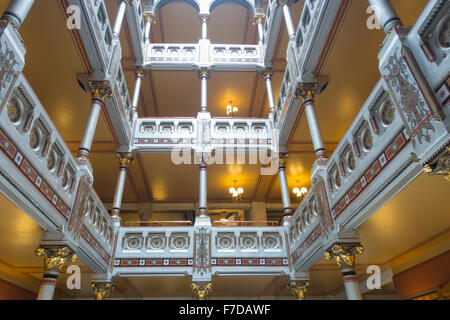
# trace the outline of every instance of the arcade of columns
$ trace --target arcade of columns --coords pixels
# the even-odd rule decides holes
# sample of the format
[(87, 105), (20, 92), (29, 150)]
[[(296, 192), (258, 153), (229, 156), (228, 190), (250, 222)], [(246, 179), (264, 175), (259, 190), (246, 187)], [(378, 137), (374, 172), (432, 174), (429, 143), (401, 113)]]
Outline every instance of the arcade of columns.
[[(53, 299), (56, 283), (59, 274), (66, 262), (75, 262), (76, 256), (66, 247), (54, 248), (50, 250), (44, 247), (36, 249), (36, 255), (44, 257), (44, 273), (38, 297), (39, 300), (49, 300)], [(112, 94), (108, 82), (89, 82), (91, 97), (91, 108), (77, 156), (77, 162), (89, 166), (89, 155), (103, 102)], [(342, 272), (347, 298), (351, 300), (360, 300), (361, 296), (355, 273), (355, 255), (362, 252), (362, 245), (334, 245), (325, 255), (327, 259), (335, 262)], [(297, 92), (296, 98), (301, 99), (304, 105), (317, 163), (322, 165), (328, 159), (315, 110), (314, 99), (318, 92), (318, 83), (305, 84)], [(133, 154), (122, 153), (118, 154), (119, 164), (119, 170), (111, 215), (116, 227), (120, 227), (120, 211), (126, 176), (129, 164), (133, 161)], [(376, 9), (376, 14), (386, 34), (393, 28), (402, 25), (389, 0), (369, 0), (370, 4)], [(18, 30), (21, 26), (33, 4), (35, 0), (12, 0), (2, 18), (11, 22)], [(284, 215), (281, 224), (288, 223), (293, 213), (290, 202), (285, 169), (287, 153), (280, 153), (278, 174), (280, 181)], [(198, 217), (207, 217), (207, 165), (203, 158), (200, 165), (199, 209)], [(207, 84), (211, 70), (205, 68), (198, 71), (201, 84), (201, 112), (207, 112)], [(275, 107), (272, 85), (272, 71), (268, 69), (261, 72), (261, 77), (265, 79), (268, 100), (270, 109), (269, 118), (273, 118)], [(148, 70), (144, 67), (137, 67), (136, 72), (136, 78), (134, 91), (132, 99), (132, 108), (136, 114), (142, 81)], [(290, 11), (290, 4), (288, 0), (280, 0), (286, 27), (290, 40), (295, 38), (295, 31)], [(289, 281), (288, 286), (291, 293), (299, 300), (303, 300), (309, 285), (309, 281)], [(92, 286), (96, 299), (101, 300), (107, 297), (114, 288), (113, 284), (108, 282), (93, 282)], [(114, 37), (118, 38), (124, 19), (126, 7), (130, 0), (121, 0), (118, 9), (113, 28)], [(194, 283), (192, 288), (195, 295), (200, 299), (205, 299), (211, 293), (211, 283)], [(149, 44), (151, 27), (154, 22), (154, 15), (145, 15), (145, 41)], [(200, 14), (201, 30), (201, 39), (207, 39), (207, 34), (209, 15)], [(260, 15), (255, 16), (260, 45), (262, 42), (264, 17)]]

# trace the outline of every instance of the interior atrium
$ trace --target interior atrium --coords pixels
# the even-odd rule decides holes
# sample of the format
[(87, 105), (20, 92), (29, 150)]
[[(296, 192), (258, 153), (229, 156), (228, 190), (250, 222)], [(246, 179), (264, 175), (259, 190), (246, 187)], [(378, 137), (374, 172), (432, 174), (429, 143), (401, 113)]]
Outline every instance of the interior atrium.
[(0, 4), (0, 299), (38, 300), (83, 299), (154, 299), (381, 300), (447, 300), (450, 296), (450, 2), (446, 0), (1, 0)]

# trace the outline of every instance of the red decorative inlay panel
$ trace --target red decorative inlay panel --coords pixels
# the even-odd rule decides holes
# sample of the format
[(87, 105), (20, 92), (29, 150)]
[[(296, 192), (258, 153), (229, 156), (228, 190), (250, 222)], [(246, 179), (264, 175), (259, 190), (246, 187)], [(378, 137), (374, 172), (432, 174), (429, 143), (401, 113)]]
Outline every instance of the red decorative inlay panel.
[(337, 203), (333, 208), (332, 213), (334, 220), (360, 195), (370, 184), (391, 162), (404, 148), (409, 142), (402, 130), (387, 147), (371, 165), (369, 168)]

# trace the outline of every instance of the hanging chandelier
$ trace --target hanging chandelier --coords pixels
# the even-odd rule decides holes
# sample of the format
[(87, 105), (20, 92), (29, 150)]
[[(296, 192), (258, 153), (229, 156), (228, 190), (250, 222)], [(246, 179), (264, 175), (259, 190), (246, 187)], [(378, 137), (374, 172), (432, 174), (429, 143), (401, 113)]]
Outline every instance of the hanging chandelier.
[[(308, 190), (306, 187), (294, 187), (292, 191), (296, 197), (297, 201), (301, 201), (306, 194), (307, 194)], [(299, 179), (297, 179), (296, 182), (297, 186), (299, 183)]]
[(232, 196), (233, 201), (238, 201), (242, 199), (242, 195), (244, 191), (245, 190), (241, 187), (238, 187), (236, 186), (237, 182), (237, 180), (233, 180), (235, 186), (230, 188), (229, 191), (229, 192)]
[(237, 106), (232, 107), (232, 102), (230, 101), (226, 108), (226, 112), (229, 117), (231, 117), (237, 114), (238, 110), (239, 110)]

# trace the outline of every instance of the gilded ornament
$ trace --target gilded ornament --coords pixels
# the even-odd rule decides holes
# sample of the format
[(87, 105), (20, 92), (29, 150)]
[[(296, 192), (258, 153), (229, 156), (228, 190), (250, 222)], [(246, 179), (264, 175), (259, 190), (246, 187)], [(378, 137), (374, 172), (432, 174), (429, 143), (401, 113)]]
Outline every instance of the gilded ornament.
[(120, 166), (125, 166), (127, 167), (133, 160), (134, 159), (132, 154), (130, 153), (119, 153), (115, 155), (118, 157)]
[(336, 244), (325, 253), (325, 258), (329, 261), (334, 261), (340, 269), (343, 265), (354, 268), (355, 262), (355, 255), (363, 253), (363, 247), (360, 245), (344, 245)]
[(41, 256), (45, 257), (44, 262), (45, 271), (52, 271), (61, 272), (64, 265), (68, 260), (73, 263), (77, 261), (77, 256), (67, 247), (53, 247), (47, 248), (41, 247), (36, 249), (35, 253), (37, 256)]
[(196, 297), (200, 300), (204, 300), (208, 297), (212, 290), (212, 284), (208, 282), (200, 283), (202, 282), (198, 282), (196, 283), (192, 283), (191, 286), (193, 292)]
[(296, 281), (292, 281), (288, 282), (287, 287), (291, 295), (295, 296), (297, 300), (304, 300), (305, 296), (305, 295), (310, 284), (309, 282), (305, 281), (300, 281), (302, 282)]
[(113, 290), (114, 289), (114, 285), (111, 283), (92, 283), (91, 286), (93, 288), (95, 297), (95, 300), (103, 300), (109, 296)]

